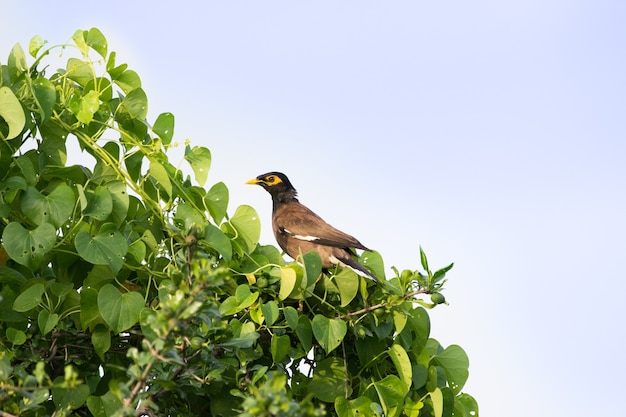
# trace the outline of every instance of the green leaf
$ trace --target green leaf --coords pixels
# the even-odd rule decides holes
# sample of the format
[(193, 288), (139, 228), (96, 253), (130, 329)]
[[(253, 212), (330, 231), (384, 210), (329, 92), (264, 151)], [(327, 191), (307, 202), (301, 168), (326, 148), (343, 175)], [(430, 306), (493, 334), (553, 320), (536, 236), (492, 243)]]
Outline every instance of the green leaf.
[(74, 81), (75, 81), (82, 86), (86, 86), (89, 81), (95, 79), (95, 74), (92, 66), (88, 63), (76, 58), (69, 58), (67, 62), (66, 69), (67, 77)]
[(80, 318), (82, 329), (86, 330), (89, 324), (100, 317), (100, 312), (98, 306), (97, 300), (98, 296), (98, 290), (94, 288), (83, 288), (80, 294)]
[(281, 265), (280, 269), (281, 277), (280, 282), (279, 299), (284, 300), (290, 296), (290, 295), (295, 289), (298, 283), (297, 280), (297, 276), (296, 272), (293, 268), (289, 267), (282, 267)]
[(250, 286), (243, 284), (238, 286), (234, 295), (227, 298), (219, 307), (219, 313), (226, 315), (231, 315), (239, 312), (251, 306), (258, 299), (259, 293), (250, 291)]
[(122, 332), (128, 329), (138, 322), (140, 312), (144, 306), (144, 299), (142, 295), (137, 292), (130, 292), (122, 294), (117, 288), (110, 284), (107, 284), (99, 290), (97, 301), (100, 313), (107, 324), (116, 333)]
[(141, 240), (136, 240), (129, 245), (128, 250), (128, 254), (132, 256), (137, 263), (141, 263), (145, 259), (146, 253), (146, 247), (145, 243)]
[(298, 318), (296, 330), (296, 334), (302, 345), (304, 351), (308, 352), (312, 347), (312, 343), (313, 335), (311, 322), (306, 315), (302, 315)]
[(64, 379), (62, 376), (55, 379), (52, 389), (52, 396), (54, 404), (56, 405), (57, 409), (64, 409), (73, 410), (82, 406), (85, 402), (90, 393), (89, 387), (84, 384), (77, 385), (70, 388), (65, 388), (63, 383)]
[(59, 315), (55, 313), (51, 313), (46, 310), (40, 310), (38, 317), (38, 324), (42, 335), (48, 334), (58, 324), (59, 320)]
[(131, 119), (135, 119), (141, 121), (145, 120), (148, 110), (148, 104), (147, 97), (143, 89), (139, 88), (136, 88), (131, 91), (128, 94), (121, 102), (119, 111), (125, 112)]
[(106, 39), (102, 33), (96, 28), (92, 28), (87, 32), (86, 39), (86, 44), (90, 46), (94, 50), (101, 56), (106, 59), (107, 52), (107, 48), (108, 48)]
[(290, 339), (288, 335), (281, 335), (273, 334), (271, 341), (271, 350), (272, 358), (274, 363), (280, 363), (285, 357), (289, 352), (291, 346)]
[(405, 349), (400, 345), (396, 343), (392, 345), (388, 352), (391, 359), (393, 363), (400, 378), (409, 389), (412, 382), (412, 365), (408, 355)]
[(8, 338), (9, 342), (16, 346), (23, 345), (26, 341), (26, 335), (24, 331), (10, 327), (6, 329), (6, 337)]
[(370, 416), (370, 415), (374, 416), (376, 414), (372, 414), (372, 401), (368, 397), (362, 396), (356, 398), (352, 400), (348, 400), (343, 397), (337, 397), (334, 404), (336, 412), (338, 417)]
[(122, 403), (120, 399), (111, 391), (107, 391), (104, 395), (100, 396), (89, 396), (86, 401), (88, 409), (92, 413), (94, 417), (111, 417), (122, 408)]
[(288, 326), (293, 330), (297, 329), (298, 323), (298, 313), (294, 308), (290, 306), (286, 306), (283, 310), (283, 315), (285, 316)]
[(341, 307), (345, 307), (356, 297), (359, 287), (359, 276), (352, 270), (348, 268), (344, 268), (338, 273), (332, 276), (332, 279), (338, 288), (341, 301)]
[(235, 294), (235, 296), (239, 304), (239, 309), (242, 310), (249, 307), (258, 299), (259, 293), (257, 292), (251, 292), (249, 285), (243, 284), (237, 287)]
[(407, 386), (395, 375), (390, 375), (379, 381), (375, 381), (373, 385), (379, 398), (385, 416), (400, 415), (401, 408), (404, 403), (404, 399), (408, 391)]
[(454, 413), (455, 416), (467, 416), (467, 417), (479, 415), (479, 408), (476, 400), (469, 394), (463, 393), (455, 398)]
[(136, 72), (131, 70), (123, 70), (119, 75), (117, 74), (121, 68), (125, 69), (128, 65), (124, 64), (110, 71), (109, 72), (113, 79), (118, 86), (127, 94), (132, 91), (141, 87), (141, 82), (140, 78)]
[(113, 201), (110, 193), (106, 187), (98, 185), (92, 195), (87, 194), (88, 199), (88, 203), (83, 212), (85, 216), (93, 218), (100, 221), (103, 221), (107, 219), (113, 210)]
[(345, 337), (347, 331), (347, 327), (345, 322), (339, 319), (331, 319), (317, 313), (312, 320), (312, 330), (315, 337), (327, 354), (329, 353), (339, 346)]
[(81, 123), (88, 124), (93, 120), (94, 114), (98, 111), (100, 104), (99, 95), (98, 91), (91, 90), (79, 99), (79, 104), (77, 108), (73, 110), (77, 118)]
[(469, 373), (469, 358), (463, 349), (457, 345), (451, 345), (433, 357), (433, 361), (444, 369), (449, 386), (455, 395), (459, 394), (468, 379)]
[(261, 305), (261, 310), (265, 319), (267, 327), (274, 324), (278, 318), (280, 313), (279, 310), (278, 305), (275, 301), (271, 300)]
[(94, 264), (101, 265), (108, 265), (115, 274), (122, 268), (125, 256), (128, 250), (128, 244), (126, 238), (118, 231), (116, 226), (110, 222), (102, 226), (98, 234), (93, 236), (83, 230), (79, 231), (76, 236), (74, 241), (77, 252), (83, 259)]
[(32, 38), (31, 39), (29, 43), (29, 54), (34, 58), (35, 58), (40, 49), (43, 47), (46, 42), (43, 39), (40, 35), (37, 35)]
[(360, 259), (363, 265), (369, 268), (378, 279), (383, 280), (385, 279), (385, 275), (384, 262), (382, 256), (376, 251), (364, 251), (361, 256)]
[(216, 224), (220, 224), (226, 213), (229, 200), (229, 190), (223, 182), (218, 182), (212, 186), (205, 196), (204, 200), (207, 207)]
[(110, 349), (111, 345), (111, 341), (110, 332), (109, 328), (102, 324), (98, 324), (94, 329), (91, 339), (93, 345), (96, 352), (102, 361), (104, 361), (104, 354)]
[(26, 57), (22, 48), (20, 44), (16, 44), (12, 49), (9, 55), (7, 68), (9, 74), (9, 78), (13, 83), (17, 82), (20, 77), (28, 70), (28, 66), (26, 61)]
[(189, 147), (186, 148), (184, 157), (190, 165), (194, 173), (196, 181), (202, 187), (206, 182), (211, 164), (211, 153), (207, 148), (195, 146), (189, 150)]
[[(307, 388), (308, 393), (314, 396), (324, 402), (330, 403), (334, 403), (338, 397), (344, 397), (351, 394), (351, 389), (346, 386), (346, 378), (343, 361), (338, 357), (331, 357), (318, 362), (314, 370), (313, 377)], [(350, 391), (346, 393), (346, 388)]]
[(40, 225), (33, 230), (26, 230), (19, 222), (11, 222), (5, 228), (2, 235), (2, 239), (5, 249), (11, 258), (18, 263), (32, 270), (36, 270), (42, 262), (44, 258), (52, 249), (56, 241), (56, 230), (51, 224), (45, 223)]
[(46, 196), (42, 195), (35, 187), (29, 186), (24, 193), (20, 202), (23, 213), (29, 220), (38, 225), (45, 223), (49, 223), (58, 228), (66, 222), (71, 215), (73, 211), (75, 203), (75, 196), (72, 188), (61, 182), (52, 192)]
[(451, 264), (443, 268), (436, 271), (433, 275), (433, 283), (436, 283), (442, 280), (445, 276), (447, 272), (453, 268), (454, 264), (455, 263), (451, 263)]
[(174, 131), (174, 115), (171, 113), (161, 113), (157, 118), (152, 128), (152, 131), (159, 136), (159, 137), (164, 144), (170, 144), (173, 137)]
[(19, 101), (10, 88), (3, 85), (0, 89), (0, 115), (8, 125), (9, 129), (6, 139), (12, 139), (18, 136), (24, 128), (26, 120), (24, 111)]
[(43, 121), (47, 121), (53, 113), (53, 109), (56, 102), (56, 96), (57, 98), (56, 90), (52, 82), (45, 78), (37, 78), (32, 82), (33, 92), (39, 108), (39, 112)]
[(0, 193), (5, 203), (12, 203), (19, 191), (23, 191), (27, 189), (28, 186), (25, 180), (22, 176), (13, 176), (6, 179), (0, 183)]
[(311, 251), (302, 255), (302, 259), (304, 266), (304, 270), (303, 285), (306, 288), (313, 286), (318, 278), (322, 272), (322, 262), (319, 253)]
[(24, 283), (26, 279), (22, 274), (15, 270), (11, 268), (7, 267), (3, 265), (0, 265), (0, 283), (4, 284), (15, 285), (20, 285)]
[(112, 203), (112, 220), (115, 224), (120, 225), (125, 221), (129, 208), (129, 197), (126, 185), (120, 181), (113, 181), (106, 184), (106, 186), (110, 194)]
[(254, 208), (246, 205), (241, 205), (236, 210), (233, 216), (231, 217), (230, 222), (237, 232), (239, 238), (241, 238), (245, 244), (247, 249), (247, 253), (251, 253), (255, 248), (260, 237), (260, 231), (261, 227), (257, 212)]
[(22, 174), (23, 178), (27, 181), (28, 184), (32, 185), (36, 184), (37, 180), (37, 173), (34, 166), (31, 160), (28, 155), (21, 155), (14, 160), (19, 169)]
[(205, 216), (191, 205), (189, 204), (182, 203), (177, 206), (175, 215), (174, 217), (177, 222), (184, 224), (185, 230), (189, 230), (193, 227), (204, 228), (206, 224)]
[(437, 388), (432, 392), (431, 391), (430, 395), (432, 402), (433, 407), (434, 417), (442, 417), (443, 413), (443, 396), (442, 391), (438, 388)]
[(230, 240), (221, 230), (214, 226), (209, 223), (205, 228), (205, 233), (204, 240), (208, 246), (216, 250), (226, 261), (230, 261), (232, 257), (232, 245)]
[(428, 272), (429, 270), (428, 263), (426, 255), (421, 246), (420, 245), (419, 251), (420, 249), (420, 258), (421, 264), (425, 271)]
[(164, 190), (170, 198), (172, 195), (172, 191), (173, 187), (166, 169), (160, 162), (154, 159), (150, 159), (150, 164), (149, 173), (154, 179), (159, 188)]

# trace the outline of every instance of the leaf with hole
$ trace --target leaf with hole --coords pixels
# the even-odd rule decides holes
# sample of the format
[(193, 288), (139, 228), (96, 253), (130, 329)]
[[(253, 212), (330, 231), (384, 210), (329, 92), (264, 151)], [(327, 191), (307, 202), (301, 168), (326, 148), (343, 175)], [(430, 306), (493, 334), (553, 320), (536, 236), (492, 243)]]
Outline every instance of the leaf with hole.
[(469, 375), (469, 360), (467, 355), (461, 347), (457, 345), (451, 345), (442, 351), (436, 354), (433, 358), (433, 362), (440, 366), (444, 369), (449, 386), (455, 395), (459, 394), (465, 384)]
[(122, 268), (125, 256), (128, 250), (128, 244), (126, 238), (119, 232), (114, 224), (110, 223), (105, 223), (97, 234), (92, 236), (91, 234), (83, 230), (79, 231), (76, 236), (74, 241), (77, 252), (83, 259), (94, 264), (101, 265), (108, 265), (115, 274)]
[(49, 223), (57, 229), (66, 222), (71, 215), (73, 211), (75, 203), (75, 196), (72, 188), (67, 185), (62, 183), (57, 186), (47, 195), (42, 195), (35, 187), (29, 186), (20, 199), (20, 205), (23, 213), (29, 220), (38, 225), (45, 223)]
[(46, 256), (53, 248), (56, 241), (56, 229), (50, 223), (43, 223), (33, 230), (27, 230), (19, 222), (11, 222), (5, 228), (2, 235), (2, 239), (5, 249), (11, 258), (18, 263), (34, 271), (38, 268)]
[(86, 195), (88, 203), (83, 212), (84, 215), (100, 221), (106, 220), (112, 212), (113, 208), (113, 200), (110, 193), (106, 187), (102, 186), (97, 186), (93, 193)]

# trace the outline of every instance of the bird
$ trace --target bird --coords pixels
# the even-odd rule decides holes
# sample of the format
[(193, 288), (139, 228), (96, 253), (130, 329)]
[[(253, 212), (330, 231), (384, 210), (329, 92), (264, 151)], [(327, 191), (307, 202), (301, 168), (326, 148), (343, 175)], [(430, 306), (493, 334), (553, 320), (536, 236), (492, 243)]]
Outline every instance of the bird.
[(285, 174), (278, 172), (268, 172), (245, 182), (249, 184), (253, 184), (261, 186), (271, 195), (273, 204), (272, 215), (272, 227), (275, 238), (280, 247), (291, 257), (296, 260), (299, 255), (312, 251), (318, 252), (322, 261), (322, 268), (327, 270), (338, 265), (351, 267), (357, 274), (378, 282), (377, 277), (364, 266), (355, 261), (353, 249), (372, 251), (354, 237), (339, 230), (329, 224), (307, 207), (298, 201), (297, 192)]

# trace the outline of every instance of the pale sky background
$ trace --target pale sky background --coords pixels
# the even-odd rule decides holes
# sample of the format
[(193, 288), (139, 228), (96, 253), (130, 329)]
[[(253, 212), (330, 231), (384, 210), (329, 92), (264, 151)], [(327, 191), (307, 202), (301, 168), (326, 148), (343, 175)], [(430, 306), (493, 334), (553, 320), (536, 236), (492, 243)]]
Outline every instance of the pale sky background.
[(100, 28), (109, 41), (109, 48), (142, 77), (153, 121), (160, 112), (174, 112), (176, 120), (175, 140), (206, 146), (213, 152), (213, 166), (207, 185), (223, 180), (231, 191), (230, 214), (240, 203), (255, 206), (263, 222), (262, 243), (275, 243), (270, 228), (271, 197), (261, 189), (243, 184), (247, 179), (271, 170), (285, 171), (299, 192), (301, 200), (332, 224), (381, 252), (388, 267), (418, 269), (418, 247), (422, 244), (433, 267), (455, 262), (445, 293), (450, 305), (431, 311), (432, 335), (444, 345), (460, 344), (472, 361), (466, 391), (477, 397), (483, 417), (562, 416), (614, 416), (622, 414), (626, 362), (624, 349), (626, 228), (626, 2), (594, 0), (434, 1), (220, 1), (194, 2), (180, 1), (163, 3), (136, 1), (78, 2), (3, 2), (0, 12), (0, 62), (5, 63), (12, 46), (19, 41), (26, 51), (31, 37), (39, 34), (51, 44), (66, 43), (76, 29)]

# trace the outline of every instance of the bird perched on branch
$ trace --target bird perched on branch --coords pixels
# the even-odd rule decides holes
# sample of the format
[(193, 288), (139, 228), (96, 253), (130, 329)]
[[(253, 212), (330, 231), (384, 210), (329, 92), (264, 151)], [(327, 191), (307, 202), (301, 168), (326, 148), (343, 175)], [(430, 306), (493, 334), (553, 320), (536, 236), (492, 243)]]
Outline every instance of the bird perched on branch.
[(311, 251), (317, 252), (320, 256), (323, 268), (328, 269), (340, 264), (351, 268), (360, 275), (378, 282), (376, 277), (366, 268), (354, 260), (355, 253), (350, 249), (370, 250), (352, 236), (340, 231), (327, 223), (320, 217), (298, 201), (296, 191), (289, 180), (282, 172), (271, 172), (259, 176), (245, 183), (260, 185), (272, 196), (273, 205), (272, 224), (275, 237), (280, 247), (290, 256), (295, 259), (301, 254)]

